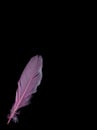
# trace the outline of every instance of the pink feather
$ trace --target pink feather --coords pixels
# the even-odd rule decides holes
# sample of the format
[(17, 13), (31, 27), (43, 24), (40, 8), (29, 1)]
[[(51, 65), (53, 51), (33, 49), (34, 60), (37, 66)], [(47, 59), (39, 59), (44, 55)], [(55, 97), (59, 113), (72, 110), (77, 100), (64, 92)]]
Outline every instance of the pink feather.
[(14, 122), (17, 122), (17, 114), (20, 114), (16, 112), (21, 108), (27, 106), (30, 102), (30, 98), (31, 100), (32, 94), (34, 94), (37, 90), (37, 88), (40, 84), (42, 77), (42, 71), (43, 61), (41, 56), (35, 56), (31, 58), (31, 59), (26, 66), (18, 82), (18, 87), (16, 93), (15, 103), (14, 103), (10, 112), (10, 115), (8, 116), (8, 120), (7, 124), (9, 124), (12, 118)]

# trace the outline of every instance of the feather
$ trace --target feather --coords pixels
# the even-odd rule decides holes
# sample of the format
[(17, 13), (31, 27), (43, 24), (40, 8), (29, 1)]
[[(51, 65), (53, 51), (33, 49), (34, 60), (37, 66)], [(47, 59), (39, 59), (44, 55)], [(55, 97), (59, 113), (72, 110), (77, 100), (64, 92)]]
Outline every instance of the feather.
[(9, 124), (12, 118), (14, 122), (17, 122), (18, 121), (17, 116), (20, 113), (16, 112), (21, 108), (26, 106), (29, 105), (31, 97), (32, 97), (32, 93), (33, 95), (37, 90), (37, 88), (40, 84), (42, 77), (42, 70), (43, 62), (42, 57), (37, 55), (37, 56), (32, 57), (31, 59), (26, 66), (18, 82), (18, 87), (16, 92), (15, 103), (14, 103), (10, 112), (10, 115), (8, 116), (8, 120), (7, 124)]

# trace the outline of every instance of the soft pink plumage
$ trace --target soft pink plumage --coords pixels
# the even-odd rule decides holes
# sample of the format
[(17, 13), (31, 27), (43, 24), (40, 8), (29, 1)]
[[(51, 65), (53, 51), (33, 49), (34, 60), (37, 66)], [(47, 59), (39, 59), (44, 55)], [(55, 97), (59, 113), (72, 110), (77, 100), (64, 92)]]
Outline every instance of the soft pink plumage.
[(27, 105), (28, 105), (33, 93), (35, 93), (37, 90), (37, 88), (40, 84), (42, 77), (42, 71), (43, 61), (41, 56), (35, 56), (31, 58), (31, 59), (25, 68), (18, 82), (18, 88), (16, 92), (16, 95), (15, 102), (12, 107), (10, 114), (8, 117), (8, 121), (7, 123), (8, 125), (11, 120), (12, 118), (16, 123), (17, 119), (17, 110)]

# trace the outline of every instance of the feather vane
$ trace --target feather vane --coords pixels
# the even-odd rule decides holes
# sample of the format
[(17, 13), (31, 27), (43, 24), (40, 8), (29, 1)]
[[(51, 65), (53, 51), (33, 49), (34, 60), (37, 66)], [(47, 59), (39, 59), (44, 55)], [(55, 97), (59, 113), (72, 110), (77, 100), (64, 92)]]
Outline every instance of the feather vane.
[(31, 59), (26, 66), (18, 82), (18, 87), (16, 93), (15, 103), (14, 103), (10, 112), (10, 115), (8, 116), (8, 120), (7, 124), (9, 124), (12, 118), (14, 122), (17, 122), (18, 118), (17, 120), (17, 115), (20, 113), (16, 112), (21, 108), (26, 106), (29, 105), (31, 97), (32, 97), (32, 93), (33, 95), (37, 90), (37, 88), (40, 84), (42, 77), (42, 71), (43, 61), (42, 57), (37, 55), (37, 56), (32, 57)]

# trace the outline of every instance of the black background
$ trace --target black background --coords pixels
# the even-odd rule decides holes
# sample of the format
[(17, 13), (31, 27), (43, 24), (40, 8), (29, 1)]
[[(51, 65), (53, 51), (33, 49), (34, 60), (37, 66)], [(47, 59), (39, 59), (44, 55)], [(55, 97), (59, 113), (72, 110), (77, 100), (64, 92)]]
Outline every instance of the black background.
[[(28, 32), (21, 34), (18, 30), (14, 36), (14, 34), (10, 36), (6, 37), (5, 41), (1, 41), (5, 43), (9, 42), (4, 47), (4, 43), (0, 49), (1, 49), (1, 66), (0, 70), (1, 78), (1, 87), (0, 96), (1, 102), (0, 107), (1, 105), (0, 116), (0, 128), (11, 129), (20, 129), (18, 128), (25, 129), (23, 128), (30, 129), (49, 129), (57, 127), (58, 128), (65, 126), (69, 124), (69, 122), (73, 122), (78, 118), (82, 111), (79, 111), (80, 107), (82, 110), (80, 103), (79, 105), (81, 99), (82, 101), (81, 91), (85, 90), (82, 86), (82, 80), (84, 79), (80, 74), (80, 78), (79, 76), (79, 72), (81, 75), (82, 71), (81, 73), (83, 67), (80, 68), (80, 64), (82, 66), (84, 65), (78, 60), (82, 58), (81, 57), (79, 53), (80, 52), (80, 48), (76, 49), (75, 51), (76, 46), (69, 44), (68, 38), (65, 35), (64, 43), (63, 45), (62, 40), (60, 34), (55, 32), (53, 35), (51, 30), (49, 30), (46, 34), (42, 29), (42, 32), (38, 34), (38, 33), (33, 35), (29, 34), (32, 32), (26, 33)], [(32, 57), (36, 55), (42, 55), (43, 59), (43, 78), (41, 83), (39, 87), (38, 88), (37, 92), (33, 97), (30, 105), (26, 107), (21, 109), (21, 113), (18, 117), (20, 122), (16, 124), (11, 121), (9, 125), (6, 125), (7, 121), (7, 116), (9, 113), (13, 103), (14, 103), (15, 98), (15, 94), (17, 87), (17, 83), (24, 68), (27, 63), (30, 59)], [(52, 35), (53, 37), (50, 36)], [(79, 113), (77, 114), (74, 113)]]
[[(1, 86), (0, 97), (1, 101), (0, 120), (0, 126), (1, 128), (10, 129), (20, 129), (18, 128), (25, 129), (23, 128), (30, 129), (40, 129), (55, 128), (55, 127), (59, 128), (64, 126), (64, 124), (68, 126), (69, 122), (74, 123), (83, 111), (83, 107), (81, 105), (83, 102), (84, 104), (87, 102), (83, 98), (86, 91), (86, 88), (82, 85), (84, 78), (85, 77), (81, 75), (82, 72), (83, 74), (83, 68), (84, 67), (80, 68), (79, 64), (84, 65), (78, 60), (80, 57), (80, 55), (75, 55), (77, 54), (73, 49), (72, 51), (72, 46), (71, 46), (64, 44), (64, 46), (60, 45), (57, 44), (53, 45), (52, 39), (49, 38), (44, 40), (47, 42), (42, 42), (42, 39), (37, 40), (37, 44), (35, 40), (31, 40), (27, 42), (28, 36), (26, 36), (25, 40), (23, 40), (22, 45), (19, 40), (19, 44), (14, 44), (14, 45), (10, 47), (6, 47), (7, 52), (6, 50), (5, 52), (4, 47), (2, 47), (3, 52), (2, 50), (1, 61)], [(11, 121), (9, 125), (5, 124), (7, 123), (7, 116), (9, 113), (13, 103), (14, 103), (16, 90), (17, 88), (17, 83), (24, 68), (30, 59), (32, 57), (36, 55), (42, 55), (43, 59), (43, 78), (41, 83), (36, 92), (31, 100), (31, 104), (28, 106), (21, 109), (21, 114), (17, 117), (19, 118), (19, 122), (15, 124), (15, 123)], [(51, 43), (48, 41), (51, 40)], [(80, 101), (84, 100), (84, 102)], [(58, 44), (58, 41), (54, 41), (57, 42)], [(15, 43), (17, 42), (16, 40)], [(79, 75), (80, 72), (80, 76)]]
[[(60, 52), (60, 48), (57, 47), (57, 45), (54, 47), (52, 42), (48, 44), (48, 39), (45, 39), (46, 42), (42, 43), (41, 39), (37, 41), (38, 43), (35, 41), (31, 40), (29, 45), (29, 39), (27, 44), (27, 40), (28, 38), (27, 36), (26, 43), (24, 39), (22, 45), (19, 40), (19, 44), (13, 44), (13, 45), (9, 47), (8, 45), (4, 51), (4, 47), (2, 45), (2, 50), (1, 63), (1, 86), (0, 97), (1, 101), (0, 120), (0, 128), (11, 129), (26, 128), (39, 129), (44, 129), (54, 127), (58, 124), (60, 126), (58, 122), (62, 119), (63, 114), (62, 110), (64, 105), (64, 98), (62, 97), (64, 93), (63, 92), (62, 87), (65, 85), (62, 85), (63, 80), (63, 78), (65, 82), (65, 75), (64, 78), (61, 74), (66, 69), (64, 68), (60, 68), (60, 64), (65, 64), (60, 60), (64, 59)], [(42, 55), (43, 59), (43, 78), (41, 84), (38, 88), (37, 92), (33, 97), (30, 105), (26, 107), (21, 109), (21, 113), (18, 117), (20, 122), (15, 124), (15, 123), (11, 121), (9, 125), (5, 124), (7, 123), (7, 116), (9, 113), (13, 103), (14, 103), (16, 90), (17, 88), (17, 83), (24, 68), (26, 64), (27, 64), (31, 57), (36, 56), (34, 55)], [(59, 81), (61, 75), (62, 77), (61, 81)], [(15, 39), (14, 42), (16, 43)]]
[[(86, 42), (88, 38), (84, 39), (86, 35), (83, 37), (84, 30), (79, 22), (75, 22), (77, 17), (75, 16), (70, 12), (72, 16), (68, 15), (68, 10), (66, 10), (65, 14), (59, 13), (54, 10), (53, 12), (45, 11), (41, 12), (37, 12), (31, 14), (24, 12), (17, 16), (13, 17), (8, 15), (4, 16), (6, 20), (2, 19), (2, 28), (0, 50), (0, 77), (1, 75), (0, 84), (0, 129), (4, 128), (7, 129), (51, 129), (56, 129), (54, 128), (60, 129), (67, 126), (69, 127), (83, 121), (83, 117), (78, 120), (83, 113), (87, 99), (84, 98), (87, 91), (87, 85), (86, 79), (88, 73), (89, 73), (88, 69), (88, 65), (86, 63), (90, 57), (86, 51), (87, 50), (89, 51), (88, 47), (84, 45), (84, 41)], [(30, 105), (26, 107), (21, 109), (21, 113), (18, 117), (20, 122), (16, 124), (11, 121), (9, 125), (6, 125), (7, 121), (7, 117), (14, 102), (15, 98), (15, 94), (17, 87), (17, 83), (23, 70), (25, 66), (32, 56), (37, 55), (42, 55), (43, 59), (43, 78), (37, 92), (33, 97)], [(82, 106), (81, 104), (85, 104)]]

